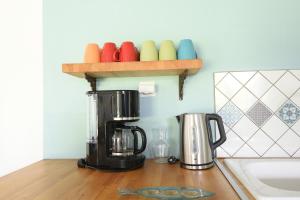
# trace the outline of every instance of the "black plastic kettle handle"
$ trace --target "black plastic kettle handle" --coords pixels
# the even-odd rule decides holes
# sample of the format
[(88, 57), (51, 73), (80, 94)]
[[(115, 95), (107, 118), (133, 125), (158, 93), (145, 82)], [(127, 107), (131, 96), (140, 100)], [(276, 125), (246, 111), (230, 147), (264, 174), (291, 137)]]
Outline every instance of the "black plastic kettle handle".
[[(143, 152), (146, 148), (147, 140), (145, 132), (143, 129), (137, 126), (131, 126), (131, 130), (134, 136), (134, 154), (138, 154)], [(138, 148), (138, 137), (137, 132), (139, 132), (141, 136), (142, 142), (142, 144), (140, 148)]]
[(219, 140), (218, 140), (213, 143), (212, 144), (212, 151), (213, 151), (219, 146), (223, 144), (226, 140), (226, 135), (224, 127), (222, 117), (217, 114), (213, 113), (211, 114), (206, 114), (206, 123), (208, 130), (209, 131), (211, 136), (212, 136), (211, 132), (212, 133), (210, 124), (210, 120), (213, 120), (217, 122), (218, 127), (220, 135), (220, 136)]

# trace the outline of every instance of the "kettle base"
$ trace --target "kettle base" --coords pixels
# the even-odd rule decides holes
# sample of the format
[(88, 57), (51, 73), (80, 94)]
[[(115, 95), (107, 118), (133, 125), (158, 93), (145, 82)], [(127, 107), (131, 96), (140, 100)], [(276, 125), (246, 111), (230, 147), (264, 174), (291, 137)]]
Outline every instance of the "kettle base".
[(195, 164), (193, 164), (191, 165), (192, 164), (180, 163), (180, 165), (181, 167), (186, 169), (197, 170), (207, 169), (212, 167), (214, 166), (214, 162), (213, 161), (208, 163), (202, 164), (197, 164), (199, 165)]

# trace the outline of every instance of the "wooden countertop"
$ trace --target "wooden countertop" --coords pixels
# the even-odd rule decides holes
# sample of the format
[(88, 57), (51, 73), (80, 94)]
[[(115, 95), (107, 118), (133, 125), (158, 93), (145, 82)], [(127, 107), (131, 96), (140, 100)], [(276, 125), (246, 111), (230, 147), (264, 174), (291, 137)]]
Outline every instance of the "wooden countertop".
[(151, 160), (146, 161), (144, 167), (136, 170), (125, 172), (116, 172), (100, 171), (89, 169), (81, 169), (77, 168), (77, 160), (43, 160), (6, 176), (0, 178), (0, 199), (11, 200), (16, 200), (20, 199), (25, 200), (55, 200), (59, 199), (68, 200), (75, 200), (80, 199), (89, 200), (104, 199), (115, 200), (113, 199), (123, 200), (146, 199), (138, 196), (121, 196), (117, 193), (118, 188), (127, 188), (134, 189), (142, 187), (157, 186), (187, 186), (201, 188), (216, 193), (216, 195), (207, 199), (212, 200), (238, 200), (239, 198), (225, 178), (216, 166), (210, 169), (196, 171), (179, 168), (179, 164), (174, 165), (164, 164), (158, 164)]

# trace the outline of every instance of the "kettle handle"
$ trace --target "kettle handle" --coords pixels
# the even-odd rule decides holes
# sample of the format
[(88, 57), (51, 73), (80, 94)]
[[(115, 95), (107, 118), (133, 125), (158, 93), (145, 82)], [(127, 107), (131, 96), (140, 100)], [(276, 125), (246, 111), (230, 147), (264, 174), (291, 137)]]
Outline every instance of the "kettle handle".
[(223, 144), (226, 140), (226, 135), (224, 127), (222, 118), (218, 114), (214, 114), (214, 113), (212, 114), (206, 114), (206, 124), (208, 128), (210, 133), (212, 132), (211, 129), (210, 120), (213, 120), (217, 122), (218, 127), (220, 135), (220, 136), (219, 140), (218, 140), (213, 143), (212, 144), (212, 151), (213, 151), (219, 146)]
[[(134, 154), (138, 154), (143, 152), (146, 148), (147, 140), (145, 132), (143, 129), (137, 126), (133, 126), (132, 125), (131, 130), (134, 136)], [(142, 144), (140, 148), (138, 150), (138, 137), (137, 132), (139, 132), (141, 136), (142, 142)]]

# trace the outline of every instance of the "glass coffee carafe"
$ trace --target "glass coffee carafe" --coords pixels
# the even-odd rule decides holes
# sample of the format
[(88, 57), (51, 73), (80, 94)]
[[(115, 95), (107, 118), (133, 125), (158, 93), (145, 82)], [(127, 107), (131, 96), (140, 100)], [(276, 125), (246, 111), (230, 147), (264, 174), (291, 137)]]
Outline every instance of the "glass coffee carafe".
[[(145, 150), (147, 141), (146, 140), (146, 136), (144, 130), (136, 126), (124, 126), (126, 125), (119, 127), (115, 128), (114, 134), (112, 137), (112, 156), (129, 156), (141, 153)], [(138, 133), (140, 133), (141, 139), (141, 146), (142, 147), (138, 148)]]

